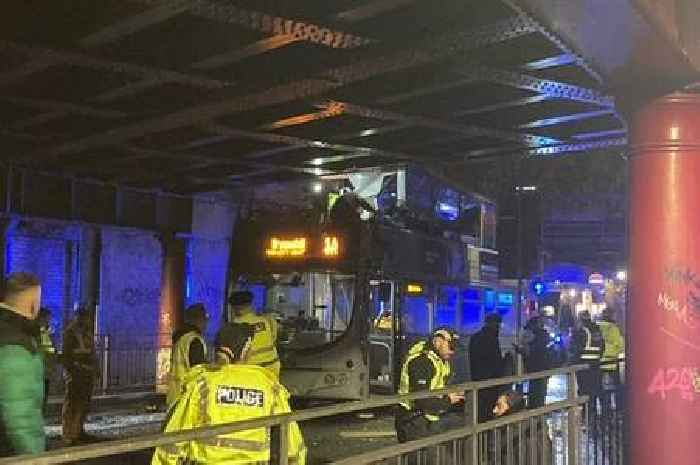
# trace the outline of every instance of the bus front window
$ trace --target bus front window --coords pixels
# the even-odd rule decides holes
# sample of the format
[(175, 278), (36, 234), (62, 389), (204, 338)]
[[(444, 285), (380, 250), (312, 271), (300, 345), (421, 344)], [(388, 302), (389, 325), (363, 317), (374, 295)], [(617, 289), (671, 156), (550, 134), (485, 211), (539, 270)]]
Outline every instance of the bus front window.
[(265, 293), (265, 312), (272, 314), (280, 321), (280, 348), (291, 350), (310, 348), (326, 344), (334, 341), (348, 329), (353, 312), (354, 290), (355, 280), (353, 276), (328, 273), (307, 272), (273, 275), (264, 281)]

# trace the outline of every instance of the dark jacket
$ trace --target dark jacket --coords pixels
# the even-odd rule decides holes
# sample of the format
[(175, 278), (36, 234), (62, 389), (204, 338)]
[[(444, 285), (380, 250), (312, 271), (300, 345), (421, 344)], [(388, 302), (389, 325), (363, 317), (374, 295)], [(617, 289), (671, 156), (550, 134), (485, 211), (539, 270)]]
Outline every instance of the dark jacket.
[[(204, 347), (199, 340), (193, 340), (190, 345), (188, 352), (188, 358), (189, 366), (193, 367), (199, 364), (206, 363), (206, 360)], [(199, 329), (192, 325), (186, 324), (180, 329), (176, 330), (173, 334), (172, 340), (173, 348), (181, 337), (190, 332), (194, 331), (200, 334)]]
[(581, 322), (581, 327), (577, 328), (574, 334), (572, 349), (572, 361), (575, 363), (591, 363), (591, 360), (584, 359), (583, 356), (586, 351), (586, 345), (588, 334), (584, 328), (588, 329), (590, 332), (592, 345), (599, 348), (597, 360), (599, 362), (603, 355), (605, 350), (605, 343), (601, 329), (596, 323), (590, 320)]
[(6, 456), (42, 452), (45, 448), (45, 439), (42, 406), (44, 397), (43, 358), (38, 345), (39, 327), (35, 322), (27, 319), (14, 312), (4, 305), (0, 303), (0, 456)]
[(499, 340), (499, 332), (492, 328), (485, 326), (471, 337), (469, 343), (469, 351), (471, 375), (471, 379), (475, 381), (498, 378), (503, 376), (504, 363)]
[(529, 329), (534, 337), (529, 341), (524, 360), (526, 371), (531, 373), (550, 369), (552, 365), (549, 347), (550, 337), (548, 333), (544, 328), (534, 327)]

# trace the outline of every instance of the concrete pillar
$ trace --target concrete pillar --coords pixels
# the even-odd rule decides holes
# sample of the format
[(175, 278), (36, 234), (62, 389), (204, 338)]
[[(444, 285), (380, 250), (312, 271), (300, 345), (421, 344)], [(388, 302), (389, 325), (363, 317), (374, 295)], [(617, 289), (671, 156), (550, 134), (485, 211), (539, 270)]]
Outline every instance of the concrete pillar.
[(86, 226), (81, 227), (80, 234), (80, 241), (78, 245), (79, 273), (79, 301), (88, 304), (99, 304), (100, 278), (101, 254), (101, 231), (97, 226)]
[(638, 113), (634, 121), (630, 167), (630, 312), (627, 319), (628, 349), (628, 410), (630, 417), (629, 463), (636, 465), (694, 465), (698, 463), (697, 436), (700, 414), (700, 215), (697, 208), (700, 203), (700, 95), (672, 94), (649, 104)]
[(158, 390), (162, 392), (167, 387), (167, 375), (170, 370), (170, 358), (172, 346), (172, 334), (175, 328), (181, 325), (185, 301), (186, 257), (186, 245), (184, 240), (176, 238), (173, 233), (163, 233), (160, 237), (163, 250), (163, 266), (159, 309), (158, 328), (157, 384)]

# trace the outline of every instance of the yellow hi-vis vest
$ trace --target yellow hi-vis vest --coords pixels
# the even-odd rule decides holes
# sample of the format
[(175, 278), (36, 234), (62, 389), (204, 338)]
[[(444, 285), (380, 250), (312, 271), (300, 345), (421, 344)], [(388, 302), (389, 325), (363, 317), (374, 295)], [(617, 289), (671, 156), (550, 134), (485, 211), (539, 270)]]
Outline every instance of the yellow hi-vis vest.
[(622, 362), (617, 362), (625, 356), (625, 342), (619, 327), (614, 323), (606, 321), (602, 321), (598, 323), (601, 330), (602, 335), (605, 342), (605, 347), (601, 362), (601, 369), (605, 371), (615, 371), (622, 368)]
[[(185, 392), (170, 412), (165, 433), (254, 419), (291, 412), (288, 392), (268, 369), (259, 366), (234, 364), (230, 365), (199, 365), (190, 372)], [(156, 448), (151, 465), (179, 465), (183, 463), (191, 463), (213, 465), (258, 465), (270, 463), (270, 428), (258, 428), (226, 434), (218, 437), (173, 444)], [(288, 426), (288, 464), (293, 465), (305, 465), (307, 452), (299, 427), (294, 421)]]
[(48, 327), (40, 326), (40, 334), (39, 347), (44, 359), (45, 368), (44, 372), (44, 376), (46, 379), (50, 379), (56, 365), (55, 357), (57, 352), (52, 339), (50, 331)]
[(267, 368), (279, 378), (280, 367), (281, 367), (276, 347), (277, 335), (277, 322), (271, 317), (267, 315), (256, 315), (253, 310), (249, 309), (241, 314), (234, 317), (234, 323), (245, 323), (254, 326), (255, 332), (251, 347), (247, 355), (246, 363), (261, 366)]
[(206, 344), (202, 336), (197, 331), (190, 331), (181, 336), (173, 348), (171, 358), (171, 366), (168, 381), (168, 389), (166, 399), (166, 403), (168, 408), (172, 407), (184, 390), (184, 383), (188, 372), (193, 368), (189, 366), (189, 349), (191, 344), (194, 340), (198, 340), (204, 348), (204, 352), (206, 357)]
[[(430, 390), (442, 389), (446, 385), (451, 373), (451, 366), (449, 362), (442, 359), (432, 350), (427, 348), (428, 344), (427, 341), (420, 341), (412, 346), (409, 350), (407, 357), (403, 364), (402, 369), (398, 393), (407, 395), (410, 391), (410, 382), (408, 370), (409, 364), (415, 359), (424, 354), (429, 358), (433, 365), (434, 369), (433, 377), (430, 382)], [(440, 420), (438, 416), (425, 414), (424, 417), (430, 421), (435, 421)], [(408, 410), (414, 409), (412, 403), (400, 403), (404, 408)]]

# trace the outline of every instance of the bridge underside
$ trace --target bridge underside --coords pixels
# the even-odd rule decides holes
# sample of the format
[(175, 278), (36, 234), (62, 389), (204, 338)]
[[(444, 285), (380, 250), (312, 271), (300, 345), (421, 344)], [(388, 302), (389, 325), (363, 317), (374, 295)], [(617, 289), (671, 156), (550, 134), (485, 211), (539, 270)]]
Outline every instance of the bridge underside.
[(0, 26), (0, 91), (2, 122), (0, 140), (5, 162), (14, 167), (142, 188), (155, 188), (181, 192), (205, 191), (232, 185), (340, 173), (353, 169), (417, 161), (450, 173), (463, 173), (465, 161), (517, 155), (544, 157), (625, 145), (627, 129), (605, 87), (604, 78), (558, 35), (510, 1), (446, 0), (439, 5), (413, 0), (311, 0), (302, 2), (197, 0), (104, 0), (97, 8), (93, 2), (58, 0), (41, 4), (16, 0), (6, 2)]

